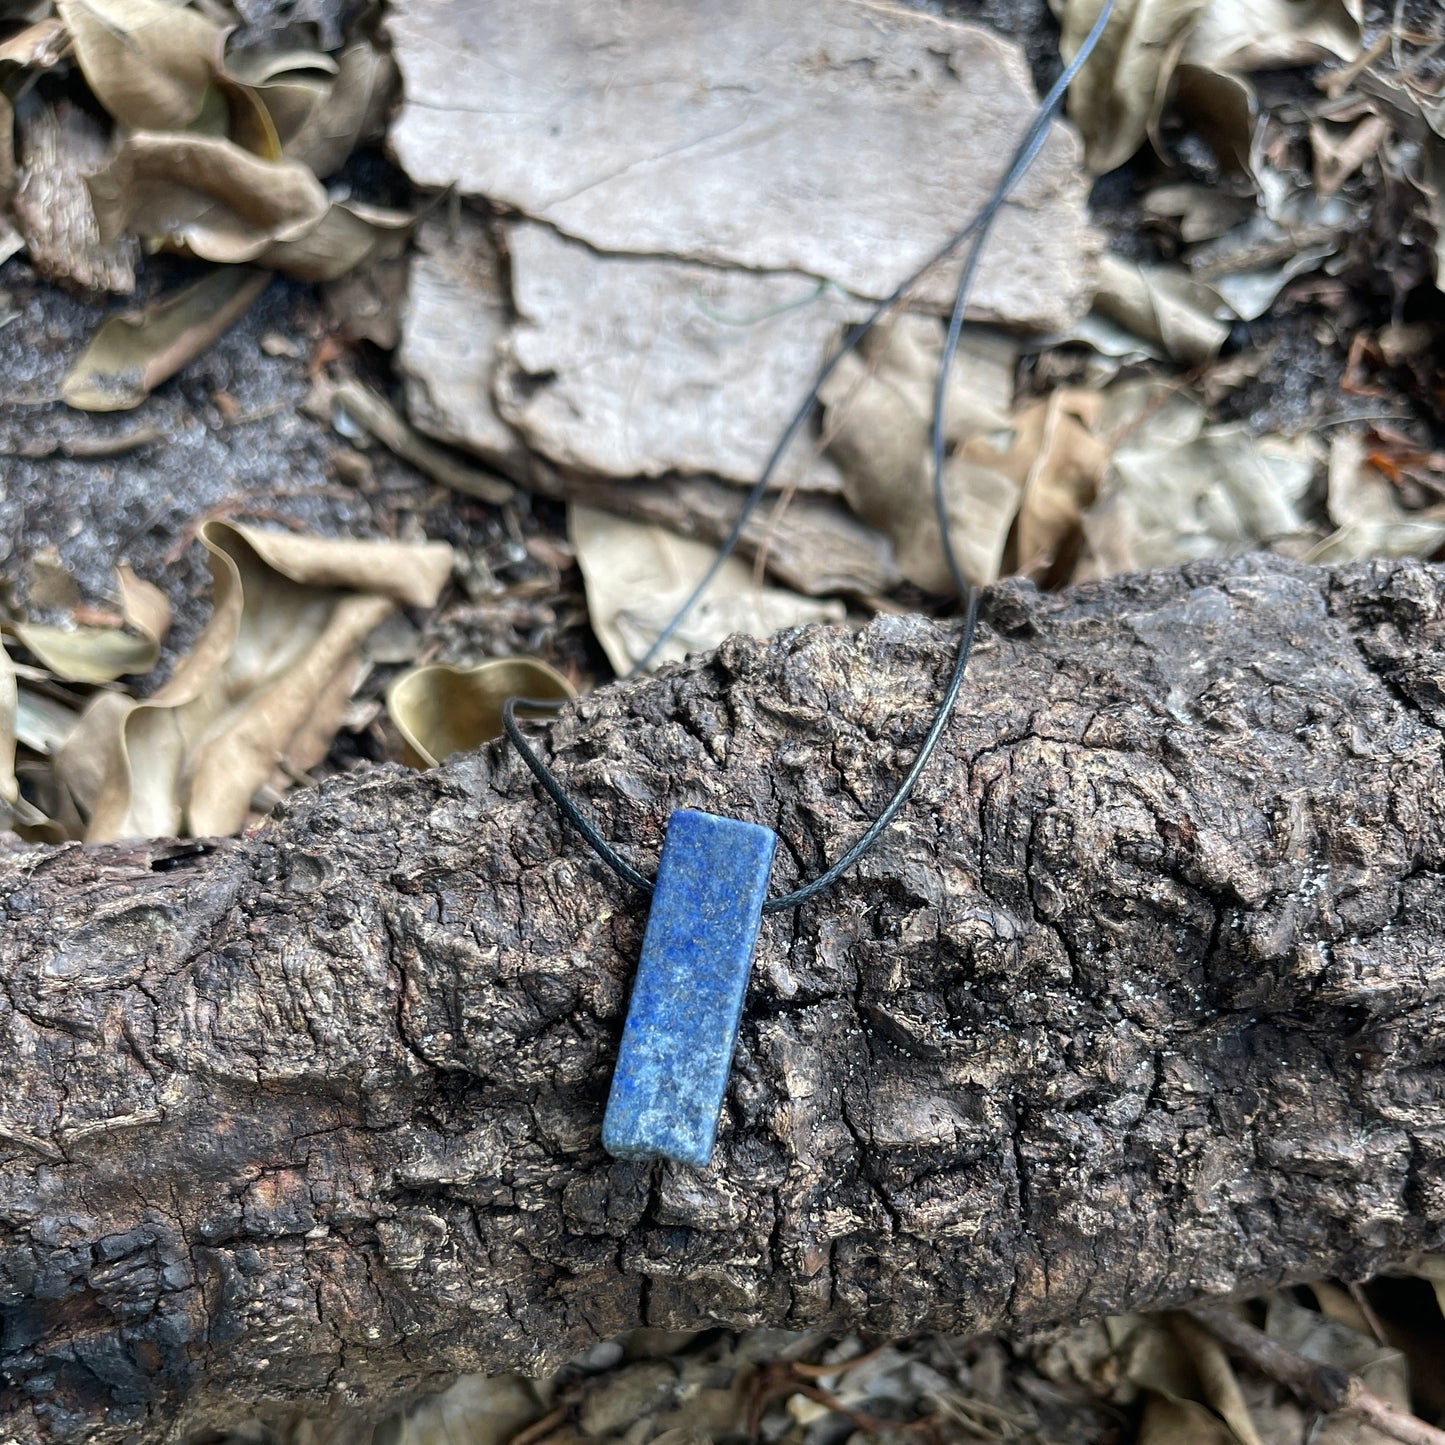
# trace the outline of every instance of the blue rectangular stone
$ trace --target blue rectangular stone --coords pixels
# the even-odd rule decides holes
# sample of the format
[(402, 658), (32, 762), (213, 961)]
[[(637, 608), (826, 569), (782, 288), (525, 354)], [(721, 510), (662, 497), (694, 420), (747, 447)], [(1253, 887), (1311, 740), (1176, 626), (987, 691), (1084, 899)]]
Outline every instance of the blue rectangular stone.
[(777, 837), (769, 828), (690, 810), (677, 810), (669, 820), (644, 939), (602, 1130), (603, 1147), (621, 1159), (663, 1158), (704, 1168), (710, 1160), (733, 1055)]

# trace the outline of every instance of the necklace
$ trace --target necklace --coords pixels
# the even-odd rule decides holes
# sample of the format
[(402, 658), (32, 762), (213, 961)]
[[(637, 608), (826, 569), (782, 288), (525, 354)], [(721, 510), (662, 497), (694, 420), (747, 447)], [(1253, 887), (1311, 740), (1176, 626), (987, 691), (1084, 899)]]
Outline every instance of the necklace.
[(829, 887), (864, 856), (903, 807), (937, 746), (962, 686), (977, 621), (980, 591), (965, 578), (952, 544), (944, 490), (944, 402), (968, 298), (992, 220), (1041, 150), (1066, 89), (1092, 52), (1107, 24), (1115, 0), (1105, 0), (1091, 31), (1043, 100), (1009, 165), (982, 209), (847, 333), (785, 428), (708, 570), (627, 677), (645, 671), (710, 585), (735, 548), (785, 453), (810, 419), (822, 389), (843, 358), (904, 299), (925, 273), (973, 240), (960, 274), (935, 385), (930, 443), (934, 505), (946, 562), (964, 610), (954, 665), (926, 737), (887, 806), (852, 846), (818, 877), (779, 897), (765, 896), (778, 836), (762, 825), (681, 808), (669, 818), (656, 878), (650, 880), (607, 842), (523, 736), (514, 713), (518, 705), (534, 712), (556, 712), (564, 702), (509, 697), (502, 708), (506, 734), (543, 788), (600, 859), (622, 879), (653, 898), (602, 1128), (602, 1146), (616, 1158), (641, 1160), (664, 1159), (701, 1168), (710, 1163), (762, 916), (800, 906)]

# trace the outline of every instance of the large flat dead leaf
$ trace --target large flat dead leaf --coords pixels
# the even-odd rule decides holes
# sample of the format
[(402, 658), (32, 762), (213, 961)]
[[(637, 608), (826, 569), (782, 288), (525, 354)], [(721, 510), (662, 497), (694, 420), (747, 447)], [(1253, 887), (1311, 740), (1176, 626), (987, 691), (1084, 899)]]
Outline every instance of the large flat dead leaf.
[(1168, 263), (1140, 263), (1110, 254), (1101, 261), (1099, 289), (1095, 299), (1096, 312), (1125, 328), (1130, 334), (1160, 349), (1171, 359), (1194, 365), (1214, 359), (1229, 334), (1229, 325), (1215, 314), (1222, 308), (1218, 293), (1177, 265)]
[(204, 351), (246, 312), (271, 279), (271, 272), (248, 268), (222, 267), (138, 312), (125, 313), (108, 319), (99, 329), (61, 384), (60, 398), (75, 409), (98, 412), (130, 409), (140, 404), (151, 391)]
[(259, 253), (258, 263), (304, 281), (322, 282), (335, 280), (372, 261), (397, 259), (405, 249), (414, 221), (411, 213), (354, 202), (333, 202), (315, 226), (297, 238), (274, 241)]
[(86, 838), (229, 833), (245, 825), (253, 793), (283, 765), (303, 770), (323, 757), (341, 719), (356, 677), (362, 640), (400, 604), (430, 606), (451, 571), (452, 549), (440, 544), (415, 545), (325, 540), (211, 521), (200, 532), (213, 562), (214, 612), (191, 653), (180, 662), (172, 679), (144, 703), (111, 692), (98, 695), (60, 753), (58, 772)]
[[(507, 228), (514, 305), (519, 318), (506, 341), (504, 366), (496, 385), (501, 414), (540, 452), (561, 464), (607, 475), (656, 477), (673, 472), (713, 474), (746, 483), (753, 482), (844, 322), (858, 309), (811, 277), (797, 274), (759, 274), (650, 258), (602, 256), (543, 227), (524, 223)], [(800, 445), (779, 479), (836, 489), (837, 479), (828, 466), (810, 466), (806, 445)]]
[(465, 210), (453, 221), (435, 215), (422, 223), (411, 263), (397, 365), (406, 382), (407, 412), (418, 429), (439, 440), (466, 448), (494, 465), (518, 470), (527, 456), (514, 429), (499, 414), (493, 394), (499, 347), (512, 321), (511, 301), (499, 258), (488, 228), (474, 213)]
[(221, 28), (189, 6), (166, 3), (162, 0), (57, 0), (57, 9), (69, 29), (80, 66), (96, 98), (121, 125), (133, 129), (181, 130), (197, 118), (206, 102), (220, 48)]
[[(569, 533), (585, 583), (592, 627), (618, 674), (627, 673), (642, 657), (715, 558), (715, 548), (677, 537), (661, 528), (620, 518), (587, 506), (572, 505), (568, 513)], [(816, 621), (841, 621), (845, 614), (842, 603), (814, 601), (781, 589), (757, 585), (747, 564), (734, 557), (723, 566), (708, 592), (661, 652), (657, 662), (675, 660), (693, 651), (711, 648), (738, 631), (764, 638), (785, 627)]]
[[(429, 0), (400, 0), (388, 13), (405, 98), (389, 139), (404, 169), (419, 183), (487, 197), (607, 253), (676, 257), (754, 271), (796, 272), (829, 280), (855, 295), (880, 298), (982, 205), (1032, 118), (1037, 99), (1019, 50), (985, 30), (902, 9), (840, 0), (741, 0), (725, 6), (679, 6), (668, 0), (637, 0), (623, 7), (594, 0), (568, 7), (565, 26), (546, 6), (436, 5)], [(1055, 126), (1037, 163), (1000, 215), (973, 294), (976, 314), (1043, 331), (1064, 329), (1087, 307), (1098, 243), (1086, 219), (1077, 143), (1067, 127)], [(953, 277), (941, 274), (919, 293), (931, 305), (951, 304)]]

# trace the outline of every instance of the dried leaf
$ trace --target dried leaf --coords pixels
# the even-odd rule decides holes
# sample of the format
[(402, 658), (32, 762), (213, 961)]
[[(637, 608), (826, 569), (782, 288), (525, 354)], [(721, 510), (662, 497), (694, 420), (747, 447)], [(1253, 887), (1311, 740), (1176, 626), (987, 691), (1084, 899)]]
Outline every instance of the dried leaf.
[(0, 816), (5, 818), (7, 826), (22, 828), (43, 828), (48, 822), (47, 816), (21, 795), (15, 769), (15, 749), (17, 738), (17, 711), (18, 695), (14, 667), (0, 640)]
[(60, 397), (73, 408), (96, 412), (122, 410), (137, 406), (153, 389), (207, 349), (222, 334), (243, 316), (271, 279), (270, 272), (224, 266), (140, 311), (115, 316), (103, 324), (61, 384)]
[[(1071, 84), (1068, 97), (1068, 115), (1084, 137), (1086, 166), (1096, 174), (1114, 170), (1136, 152), (1163, 103), (1172, 72), (1188, 35), (1209, 0), (1116, 0), (1115, 13), (1093, 52)], [(1062, 16), (1061, 52), (1066, 60), (1073, 59), (1101, 12), (1104, 0), (1066, 0)]]
[(545, 1413), (533, 1382), (518, 1375), (487, 1376), (472, 1375), (464, 1376), (444, 1392), (421, 1400), (403, 1415), (395, 1416), (376, 1428), (374, 1439), (396, 1445), (504, 1445)]
[(152, 640), (114, 628), (69, 628), (47, 624), (14, 623), (8, 629), (42, 666), (62, 681), (95, 684), (108, 682), (124, 675), (144, 673), (154, 666), (159, 651)]
[(1171, 564), (1205, 556), (1229, 556), (1306, 531), (1302, 501), (1318, 468), (1308, 441), (1290, 443), (1279, 437), (1254, 437), (1242, 425), (1204, 427), (1202, 406), (1155, 383), (1118, 388), (1106, 395), (1098, 427), (1101, 437), (1119, 437), (1098, 501), (1083, 517), (1091, 555), (1074, 574), (1081, 580)]
[(1098, 393), (1058, 389), (1044, 402), (1022, 409), (1015, 420), (1016, 436), (1013, 451), (1027, 467), (1023, 477), (1023, 494), (1017, 521), (1017, 572), (1043, 580), (1065, 555), (1079, 534), (1083, 512), (1094, 500), (1109, 459), (1109, 448), (1090, 431), (1101, 411)]
[(15, 737), (17, 742), (38, 753), (48, 756), (58, 752), (77, 723), (79, 715), (77, 711), (43, 692), (21, 685), (17, 690), (15, 717)]
[(0, 803), (11, 813), (20, 795), (14, 769), (15, 765), (17, 691), (14, 668), (2, 641), (0, 641)]
[(1327, 59), (1353, 60), (1360, 52), (1359, 20), (1344, 0), (1211, 0), (1191, 31), (1181, 61), (1214, 72), (1242, 72), (1307, 65)]
[(415, 220), (410, 213), (353, 202), (335, 202), (313, 228), (297, 239), (274, 242), (259, 253), (258, 263), (302, 280), (317, 282), (335, 280), (363, 264), (382, 259), (396, 259), (404, 250)]
[(1217, 187), (1186, 182), (1155, 186), (1144, 196), (1142, 204), (1144, 211), (1153, 216), (1177, 220), (1180, 238), (1187, 243), (1213, 239), (1224, 235), (1252, 215), (1256, 209), (1252, 199), (1234, 195)]
[(226, 114), (224, 127), (216, 132), (227, 137), (246, 151), (268, 161), (281, 160), (283, 152), (279, 134), (269, 111), (257, 91), (226, 76), (217, 79), (218, 90), (224, 102)]
[(1172, 95), (1173, 108), (1186, 117), (1207, 142), (1222, 166), (1247, 175), (1251, 173), (1251, 148), (1257, 129), (1257, 96), (1252, 84), (1238, 76), (1183, 61), (1175, 67)]
[(158, 0), (57, 0), (57, 8), (73, 38), (76, 55), (86, 80), (99, 101), (120, 124), (131, 129), (181, 130), (201, 114), (210, 88), (221, 41), (221, 29), (194, 9)]
[(220, 137), (139, 131), (127, 137), (110, 163), (88, 179), (103, 237), (129, 233), (144, 236), (212, 261), (240, 264), (262, 258), (271, 246), (300, 240), (319, 225), (331, 207), (324, 189), (309, 168), (294, 160), (267, 161)]
[(1384, 474), (1366, 461), (1363, 443), (1359, 437), (1338, 431), (1332, 439), (1328, 473), (1328, 513), (1338, 529), (1312, 553), (1312, 560), (1336, 562), (1372, 557), (1431, 556), (1445, 544), (1445, 507), (1411, 513), (1402, 506), (1396, 489)]
[(1203, 1406), (1191, 1400), (1151, 1394), (1147, 1399), (1137, 1436), (1137, 1445), (1236, 1445), (1235, 1437), (1225, 1423)]
[(1200, 1384), (1203, 1400), (1225, 1421), (1239, 1445), (1263, 1445), (1231, 1363), (1220, 1341), (1188, 1315), (1170, 1315), (1170, 1326), (1189, 1354)]
[(1445, 1318), (1445, 1254), (1438, 1255), (1415, 1255), (1407, 1262), (1406, 1269), (1417, 1277), (1426, 1280), (1432, 1285), (1441, 1315)]
[(1308, 1359), (1359, 1377), (1370, 1391), (1408, 1413), (1411, 1407), (1406, 1361), (1401, 1352), (1299, 1305), (1283, 1293), (1270, 1296), (1266, 1316), (1266, 1334)]
[(1229, 334), (1229, 326), (1215, 315), (1221, 304), (1218, 293), (1177, 265), (1133, 262), (1110, 253), (1101, 260), (1094, 310), (1145, 341), (1158, 344), (1171, 359), (1195, 365), (1214, 359)]
[[(503, 735), (502, 708), (507, 699), (512, 696), (540, 699), (572, 699), (578, 695), (568, 680), (553, 668), (537, 659), (517, 657), (490, 659), (466, 668), (447, 664), (430, 664), (405, 672), (387, 689), (387, 708), (406, 745), (403, 759), (414, 768), (434, 767), (453, 753), (472, 749)], [(538, 715), (521, 708), (521, 716)]]
[(323, 757), (342, 716), (358, 669), (362, 639), (400, 604), (431, 606), (450, 572), (452, 556), (449, 546), (327, 540), (210, 521), (199, 534), (211, 555), (215, 600), (213, 616), (171, 680), (144, 703), (101, 693), (63, 750), (57, 769), (86, 824), (87, 839), (232, 832), (244, 825), (253, 793), (283, 764), (303, 770)]
[(164, 592), (138, 577), (128, 565), (117, 568), (117, 584), (124, 621), (132, 630), (91, 626), (71, 627), (23, 622), (10, 623), (7, 628), (51, 674), (63, 681), (95, 685), (110, 682), (122, 676), (149, 672), (159, 658), (161, 642), (170, 625), (171, 609)]
[[(858, 515), (891, 538), (902, 575), (919, 586), (945, 594), (954, 590), (942, 549), (933, 497), (929, 444), (935, 374), (943, 342), (942, 326), (931, 318), (903, 314), (841, 362), (821, 395), (825, 408), (823, 428), (830, 454), (843, 470), (845, 496)], [(955, 547), (967, 577), (982, 584), (996, 577), (1029, 468), (1015, 466), (1011, 474), (1004, 460), (1013, 439), (1008, 432), (955, 451), (945, 466), (945, 495)], [(1009, 426), (1017, 346), (983, 328), (969, 328), (960, 349), (961, 363), (952, 380), (945, 418), (945, 438), (951, 443)]]
[[(592, 626), (617, 673), (625, 673), (638, 662), (716, 557), (714, 547), (680, 538), (659, 527), (627, 520), (585, 506), (571, 505), (568, 511), (569, 534), (584, 580)], [(691, 651), (714, 647), (730, 634), (741, 632), (765, 638), (782, 628), (811, 621), (841, 621), (845, 614), (841, 603), (816, 602), (784, 590), (756, 585), (750, 567), (734, 557), (724, 564), (708, 592), (661, 651), (658, 661), (676, 660)]]
[(58, 64), (70, 42), (70, 35), (64, 22), (53, 16), (38, 20), (8, 38), (0, 47), (0, 64), (13, 64), (25, 70), (42, 70), (52, 68)]
[(362, 140), (382, 129), (396, 86), (396, 66), (389, 55), (364, 38), (346, 47), (337, 58), (337, 74), (318, 104), (308, 109), (303, 120), (284, 138), (285, 153), (311, 168), (322, 179), (336, 172)]

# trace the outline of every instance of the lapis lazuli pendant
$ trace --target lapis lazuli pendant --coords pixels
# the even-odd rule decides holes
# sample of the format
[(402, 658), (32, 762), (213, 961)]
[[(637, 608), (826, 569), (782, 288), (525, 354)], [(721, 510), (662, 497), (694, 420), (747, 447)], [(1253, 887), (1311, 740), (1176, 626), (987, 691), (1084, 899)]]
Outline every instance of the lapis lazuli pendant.
[(677, 810), (669, 820), (643, 944), (603, 1124), (602, 1143), (607, 1152), (620, 1159), (664, 1159), (704, 1168), (711, 1160), (778, 835), (766, 827), (690, 810)]

